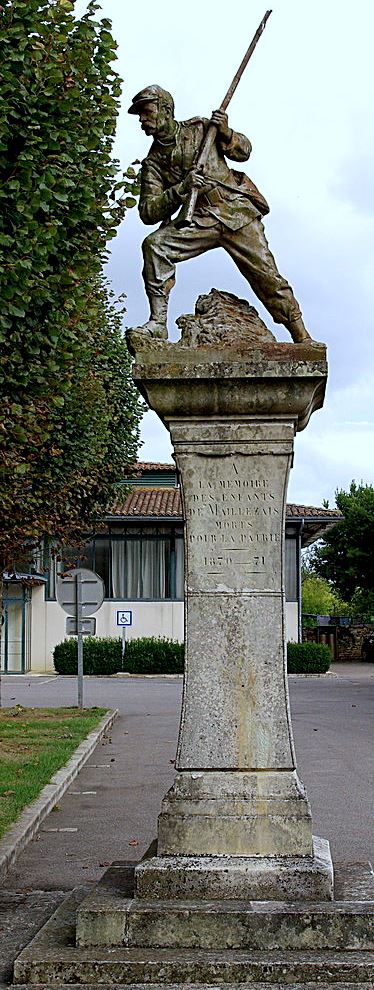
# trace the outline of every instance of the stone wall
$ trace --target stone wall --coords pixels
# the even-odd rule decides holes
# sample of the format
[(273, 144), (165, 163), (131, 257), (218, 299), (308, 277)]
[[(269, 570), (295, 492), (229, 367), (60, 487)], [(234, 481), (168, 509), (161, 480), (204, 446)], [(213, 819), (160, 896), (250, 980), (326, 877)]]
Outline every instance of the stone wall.
[(349, 627), (337, 627), (337, 660), (346, 662), (359, 661), (362, 659), (361, 652), (363, 642), (366, 636), (372, 635), (374, 630), (373, 625), (353, 625)]
[[(374, 624), (360, 624), (347, 627), (331, 627), (331, 634), (334, 630), (335, 650), (332, 645), (333, 659), (342, 662), (356, 662), (362, 659), (361, 652), (364, 639), (369, 635), (373, 635), (374, 629)], [(324, 635), (326, 627), (322, 630), (317, 627), (307, 628), (303, 630), (303, 640), (307, 642), (326, 642), (326, 636)]]

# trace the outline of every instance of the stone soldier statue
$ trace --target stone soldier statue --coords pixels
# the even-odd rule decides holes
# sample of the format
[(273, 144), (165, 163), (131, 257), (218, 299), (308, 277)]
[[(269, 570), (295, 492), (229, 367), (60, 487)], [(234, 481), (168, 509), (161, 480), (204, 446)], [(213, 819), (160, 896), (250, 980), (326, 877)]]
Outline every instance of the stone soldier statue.
[[(142, 221), (152, 226), (161, 220), (161, 226), (146, 238), (143, 244), (144, 264), (143, 275), (150, 306), (150, 318), (142, 329), (152, 336), (167, 339), (167, 316), (168, 298), (175, 281), (175, 263), (193, 258), (215, 247), (223, 247), (230, 255), (275, 322), (285, 324), (295, 344), (311, 339), (302, 320), (301, 311), (288, 282), (279, 273), (274, 258), (269, 249), (261, 219), (269, 210), (267, 203), (246, 174), (229, 168), (225, 158), (240, 162), (247, 161), (251, 152), (251, 144), (248, 138), (230, 128), (226, 113), (220, 110), (213, 112), (211, 120), (217, 127), (217, 136), (203, 174), (196, 166), (199, 150), (211, 121), (198, 117), (182, 122), (175, 121), (172, 95), (157, 85), (151, 85), (135, 95), (128, 112), (139, 116), (142, 130), (153, 137), (153, 144), (142, 165), (139, 210)], [(193, 189), (197, 189), (198, 195), (192, 226), (182, 230), (178, 226), (178, 217), (172, 219), (190, 196)]]

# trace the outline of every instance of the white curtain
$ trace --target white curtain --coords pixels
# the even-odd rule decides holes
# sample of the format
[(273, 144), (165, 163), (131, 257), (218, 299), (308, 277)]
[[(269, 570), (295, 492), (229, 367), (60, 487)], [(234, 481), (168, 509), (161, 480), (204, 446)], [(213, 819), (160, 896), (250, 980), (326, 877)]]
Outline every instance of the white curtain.
[(176, 577), (176, 598), (183, 600), (184, 596), (184, 550), (183, 537), (176, 537), (175, 542)]
[(142, 597), (152, 599), (161, 599), (165, 598), (166, 592), (166, 562), (165, 560), (166, 540), (158, 540), (142, 539), (142, 559), (141, 563), (142, 571)]
[(132, 600), (143, 599), (161, 599), (166, 597), (166, 540), (141, 539), (112, 540), (112, 582), (113, 598)]

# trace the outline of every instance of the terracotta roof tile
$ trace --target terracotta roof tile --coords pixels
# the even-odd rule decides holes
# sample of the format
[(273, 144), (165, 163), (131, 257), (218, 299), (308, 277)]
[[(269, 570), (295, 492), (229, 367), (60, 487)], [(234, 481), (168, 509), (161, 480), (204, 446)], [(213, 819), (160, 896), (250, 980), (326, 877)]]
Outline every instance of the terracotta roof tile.
[(294, 504), (287, 504), (287, 516), (300, 517), (306, 518), (311, 517), (319, 519), (323, 518), (324, 519), (339, 520), (343, 518), (342, 513), (337, 509), (330, 509), (322, 507), (317, 507)]
[[(157, 487), (147, 488), (136, 487), (129, 493), (125, 499), (119, 499), (113, 506), (110, 516), (125, 517), (143, 517), (182, 518), (182, 502), (179, 488)], [(286, 514), (288, 518), (300, 518), (322, 520), (338, 520), (343, 517), (338, 509), (326, 509), (322, 507), (304, 506), (291, 503), (287, 505)]]
[(182, 510), (180, 492), (179, 488), (164, 488), (137, 488), (131, 491), (124, 500), (118, 500), (114, 505), (110, 516), (180, 518), (182, 518)]
[(136, 470), (151, 471), (159, 471), (171, 470), (176, 471), (176, 466), (174, 462), (163, 463), (157, 462), (142, 462), (138, 461), (135, 465)]

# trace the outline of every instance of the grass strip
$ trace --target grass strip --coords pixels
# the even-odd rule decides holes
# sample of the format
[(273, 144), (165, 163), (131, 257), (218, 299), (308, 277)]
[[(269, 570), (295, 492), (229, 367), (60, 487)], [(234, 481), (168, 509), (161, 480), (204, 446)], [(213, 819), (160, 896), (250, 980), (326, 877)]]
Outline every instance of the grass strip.
[(37, 798), (43, 788), (57, 770), (64, 766), (79, 745), (98, 724), (106, 712), (107, 708), (97, 708), (87, 709), (82, 712), (73, 708), (57, 708), (45, 709), (17, 707), (0, 711), (0, 838), (18, 818), (25, 807)]

